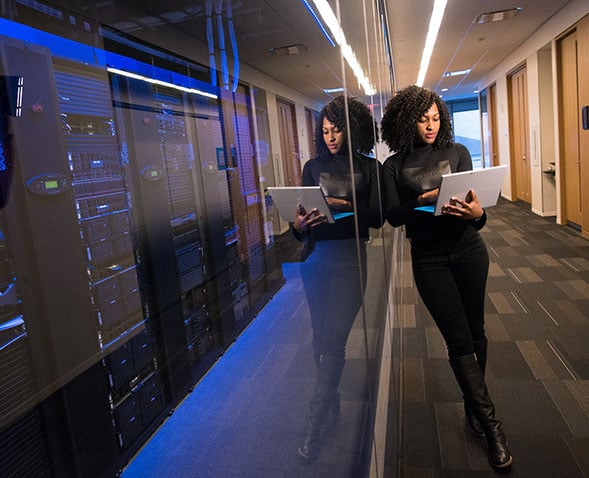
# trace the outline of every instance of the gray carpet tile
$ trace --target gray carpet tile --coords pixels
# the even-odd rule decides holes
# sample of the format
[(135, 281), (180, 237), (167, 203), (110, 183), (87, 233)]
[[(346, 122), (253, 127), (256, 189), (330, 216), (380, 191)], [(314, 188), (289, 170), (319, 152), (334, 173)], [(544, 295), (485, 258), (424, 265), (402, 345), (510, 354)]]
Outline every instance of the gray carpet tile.
[(433, 403), (414, 403), (406, 402), (403, 407), (404, 417), (403, 415), (402, 442), (401, 449), (403, 466), (416, 467), (433, 467), (441, 462), (440, 449), (438, 442), (437, 431), (437, 425), (435, 417), (435, 411)]
[[(487, 244), (491, 261), (487, 286), (486, 329), (489, 342), (489, 355), (487, 367), (487, 384), (510, 444), (515, 463), (508, 473), (510, 477), (589, 477), (589, 241), (572, 228), (554, 224), (554, 218), (542, 218), (531, 213), (527, 204), (500, 199), (497, 206), (489, 209), (487, 226), (481, 232)], [(497, 476), (487, 465), (484, 441), (471, 435), (466, 429), (461, 395), (446, 359), (444, 345), (427, 311), (416, 293), (414, 328), (404, 331), (404, 401), (402, 405), (403, 433), (401, 440), (400, 477), (476, 477)]]

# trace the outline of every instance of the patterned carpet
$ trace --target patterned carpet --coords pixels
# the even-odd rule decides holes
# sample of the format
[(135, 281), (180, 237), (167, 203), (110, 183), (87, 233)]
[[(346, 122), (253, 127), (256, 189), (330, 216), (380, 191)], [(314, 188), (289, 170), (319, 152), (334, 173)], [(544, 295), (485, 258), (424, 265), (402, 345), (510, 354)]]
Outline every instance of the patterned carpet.
[[(554, 218), (542, 218), (529, 211), (529, 205), (501, 200), (498, 205), (488, 210), (488, 222), (482, 233), (488, 247), (491, 260), (486, 307), (486, 328), (489, 341), (488, 386), (509, 441), (515, 463), (508, 475), (515, 477), (589, 477), (589, 241), (572, 228), (555, 224)], [(401, 437), (399, 450), (394, 435), (397, 429), (390, 429), (386, 476), (421, 477), (466, 477), (495, 475), (487, 465), (484, 441), (471, 435), (465, 428), (461, 396), (448, 364), (443, 340), (413, 288), (410, 264), (406, 264), (405, 297), (410, 306), (400, 322), (404, 358), (402, 370), (403, 386)]]
[[(383, 316), (388, 282), (382, 269), (383, 257), (377, 241), (369, 249), (369, 275), (366, 299), (368, 323), (357, 322), (348, 341), (346, 367), (341, 381), (342, 417), (314, 465), (302, 464), (296, 451), (302, 433), (315, 371), (311, 353), (309, 320), (299, 273), (299, 246), (289, 233), (280, 238), (286, 284), (123, 471), (122, 478), (199, 477), (361, 478), (369, 475), (363, 428), (369, 401), (366, 395), (367, 371), (376, 369), (363, 351), (373, 350), (379, 324), (369, 322)], [(509, 440), (514, 462), (510, 477), (571, 478), (589, 476), (589, 242), (569, 227), (557, 226), (552, 218), (541, 218), (531, 213), (527, 205), (503, 201), (488, 210), (489, 220), (483, 232), (491, 257), (486, 320), (489, 342), (488, 385)], [(403, 273), (396, 272), (393, 342), (393, 373), (384, 475), (377, 478), (409, 477), (450, 478), (495, 476), (487, 464), (484, 441), (473, 437), (465, 428), (461, 396), (447, 361), (443, 340), (414, 290), (410, 264), (404, 263)], [(400, 244), (403, 259), (408, 260), (407, 244)], [(402, 402), (397, 404), (399, 376)], [(397, 300), (399, 290), (404, 299)]]

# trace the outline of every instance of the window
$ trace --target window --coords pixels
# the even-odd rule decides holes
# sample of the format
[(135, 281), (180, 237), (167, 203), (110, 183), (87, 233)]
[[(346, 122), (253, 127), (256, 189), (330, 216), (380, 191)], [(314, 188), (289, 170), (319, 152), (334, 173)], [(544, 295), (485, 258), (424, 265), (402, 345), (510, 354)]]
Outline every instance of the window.
[(471, 155), (473, 163), (473, 168), (482, 168), (482, 150), (481, 135), (480, 116), (478, 102), (475, 98), (471, 100), (465, 100), (448, 102), (448, 106), (452, 119), (455, 141), (464, 145), (469, 151)]

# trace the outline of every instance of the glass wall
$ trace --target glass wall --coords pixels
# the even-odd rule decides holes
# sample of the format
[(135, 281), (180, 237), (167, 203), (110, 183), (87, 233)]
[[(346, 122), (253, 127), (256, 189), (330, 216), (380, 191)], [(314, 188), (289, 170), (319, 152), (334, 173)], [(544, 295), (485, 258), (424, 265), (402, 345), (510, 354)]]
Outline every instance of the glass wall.
[[(324, 171), (336, 185), (352, 185), (340, 197), (346, 213), (321, 236), (292, 232), (298, 199), (289, 211), (279, 210), (273, 187), (311, 185), (304, 165), (315, 157), (322, 108), (342, 93), (367, 105), (377, 123), (392, 89), (382, 1), (330, 2), (290, 1), (60, 1), (10, 0), (2, 3), (0, 22), (0, 93), (2, 154), (0, 228), (0, 476), (5, 477), (274, 476), (385, 476), (385, 449), (395, 446), (398, 363), (392, 321), (402, 308), (402, 232), (384, 225), (379, 207), (380, 174), (375, 152), (340, 154), (340, 171)], [(309, 452), (308, 426), (321, 407), (331, 417), (321, 427), (320, 445)], [(351, 131), (354, 111), (344, 106), (344, 130)], [(367, 200), (365, 171), (373, 172), (371, 195)], [(353, 138), (346, 134), (344, 151), (354, 150)], [(369, 206), (373, 210), (367, 223), (363, 210)], [(378, 145), (378, 128), (371, 139)]]

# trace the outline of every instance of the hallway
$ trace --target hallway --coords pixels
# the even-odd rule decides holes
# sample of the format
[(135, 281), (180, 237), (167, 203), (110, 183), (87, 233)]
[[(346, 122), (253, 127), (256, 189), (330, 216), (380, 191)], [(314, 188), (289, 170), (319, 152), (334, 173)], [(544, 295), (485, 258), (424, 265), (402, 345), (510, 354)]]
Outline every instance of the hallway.
[[(589, 283), (589, 241), (570, 228), (554, 225), (554, 218), (542, 218), (530, 213), (528, 205), (503, 201), (488, 210), (489, 220), (483, 232), (491, 258), (487, 306), (487, 333), (489, 340), (488, 386), (509, 439), (514, 459), (512, 477), (589, 477)], [(360, 328), (352, 330), (342, 385), (342, 419), (314, 465), (301, 464), (296, 449), (302, 429), (313, 364), (309, 353), (310, 337), (305, 308), (300, 303), (300, 284), (296, 262), (282, 264), (287, 283), (124, 470), (123, 478), (176, 477), (367, 477), (367, 456), (359, 452), (363, 431), (358, 425), (368, 406), (364, 393), (367, 361), (362, 357)], [(487, 464), (483, 441), (469, 435), (465, 427), (460, 393), (449, 369), (442, 340), (413, 288), (410, 266), (405, 264), (405, 317), (394, 317), (398, 336), (403, 343), (402, 402), (400, 408), (392, 396), (389, 415), (402, 414), (400, 447), (396, 447), (397, 425), (390, 424), (384, 477), (495, 477)], [(369, 278), (369, 305), (379, 298), (378, 277)]]

